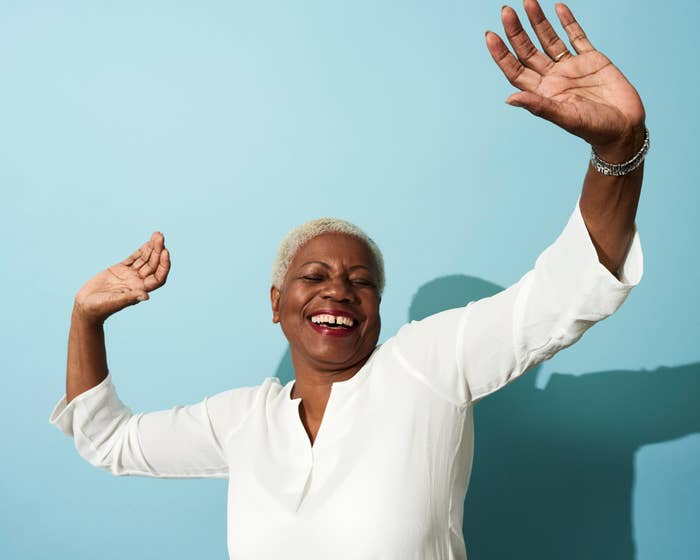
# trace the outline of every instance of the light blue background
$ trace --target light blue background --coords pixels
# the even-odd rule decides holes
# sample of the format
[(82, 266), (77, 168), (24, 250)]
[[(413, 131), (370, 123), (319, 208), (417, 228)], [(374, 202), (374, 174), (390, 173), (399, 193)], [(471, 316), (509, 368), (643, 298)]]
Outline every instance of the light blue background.
[[(122, 399), (135, 411), (168, 408), (232, 387), (257, 384), (275, 372), (287, 346), (277, 326), (271, 324), (268, 297), (269, 269), (278, 240), (291, 226), (325, 214), (352, 220), (371, 233), (385, 253), (388, 283), (382, 306), (384, 339), (405, 322), (413, 295), (426, 281), (461, 272), (505, 286), (517, 280), (563, 227), (577, 199), (589, 152), (583, 142), (503, 102), (512, 90), (484, 49), (484, 29), (500, 30), (499, 2), (204, 2), (0, 2), (0, 162), (3, 319), (1, 324), (3, 391), (0, 558), (225, 558), (226, 482), (115, 478), (81, 460), (69, 440), (46, 422), (64, 389), (65, 351), (73, 295), (90, 276), (127, 255), (157, 229), (165, 233), (174, 264), (168, 284), (149, 301), (110, 319), (106, 326), (109, 364)], [(580, 344), (561, 353), (539, 370), (538, 385), (543, 388), (553, 371), (576, 375), (617, 369), (638, 370), (698, 362), (698, 179), (697, 40), (698, 4), (591, 0), (571, 6), (596, 46), (611, 57), (637, 87), (645, 103), (652, 140), (638, 222), (645, 255), (645, 278), (616, 316), (592, 329)], [(640, 448), (634, 457), (633, 534), (639, 559), (698, 557), (700, 505), (700, 434)], [(669, 412), (662, 407), (648, 412), (661, 418)]]

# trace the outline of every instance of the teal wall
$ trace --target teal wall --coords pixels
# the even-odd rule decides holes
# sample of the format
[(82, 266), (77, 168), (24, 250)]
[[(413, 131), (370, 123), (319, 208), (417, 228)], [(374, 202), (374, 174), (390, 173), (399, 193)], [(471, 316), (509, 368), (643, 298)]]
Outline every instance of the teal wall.
[[(200, 2), (0, 2), (0, 163), (3, 320), (0, 324), (2, 451), (0, 557), (11, 559), (225, 558), (225, 481), (116, 478), (80, 460), (70, 441), (47, 423), (50, 410), (63, 393), (66, 342), (73, 295), (92, 274), (126, 256), (156, 229), (164, 231), (174, 264), (168, 284), (148, 302), (126, 310), (107, 322), (109, 364), (121, 397), (135, 411), (163, 409), (233, 387), (256, 384), (276, 372), (285, 377), (285, 342), (268, 309), (269, 269), (278, 240), (291, 226), (316, 216), (333, 215), (356, 222), (378, 241), (386, 256), (388, 284), (382, 306), (383, 339), (393, 334), (404, 321), (514, 283), (563, 227), (577, 199), (588, 158), (587, 146), (551, 125), (502, 102), (512, 90), (484, 49), (483, 30), (498, 30), (500, 2), (231, 2), (207, 0)], [(571, 6), (595, 45), (618, 64), (638, 89), (646, 105), (652, 142), (638, 221), (646, 265), (644, 279), (616, 316), (593, 328), (582, 341), (477, 407), (477, 456), (464, 522), (470, 559), (536, 558), (697, 559), (700, 506), (700, 393), (698, 220), (700, 174), (694, 163), (698, 145), (697, 3), (587, 0)]]

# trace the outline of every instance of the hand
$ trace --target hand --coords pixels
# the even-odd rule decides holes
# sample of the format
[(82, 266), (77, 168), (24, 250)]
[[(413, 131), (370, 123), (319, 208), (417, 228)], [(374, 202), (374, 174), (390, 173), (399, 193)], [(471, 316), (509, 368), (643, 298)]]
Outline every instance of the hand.
[(544, 51), (536, 48), (523, 28), (515, 11), (507, 6), (502, 9), (501, 17), (505, 33), (516, 55), (512, 54), (498, 35), (492, 32), (486, 32), (486, 42), (488, 50), (509, 81), (521, 91), (510, 96), (506, 103), (524, 108), (536, 115), (550, 121), (591, 144), (600, 157), (612, 163), (619, 163), (630, 159), (641, 147), (643, 141), (645, 113), (641, 100), (635, 89), (605, 55), (595, 49), (567, 6), (560, 3), (555, 5), (556, 13), (577, 55), (571, 53), (549, 23), (536, 0), (524, 0), (525, 11)]
[(148, 299), (148, 293), (160, 287), (165, 283), (170, 267), (169, 251), (164, 247), (164, 236), (158, 232), (154, 232), (149, 240), (126, 259), (108, 268), (95, 276), (84, 285), (76, 296), (74, 313), (78, 313), (81, 318), (94, 323), (101, 323), (114, 313), (126, 307)]

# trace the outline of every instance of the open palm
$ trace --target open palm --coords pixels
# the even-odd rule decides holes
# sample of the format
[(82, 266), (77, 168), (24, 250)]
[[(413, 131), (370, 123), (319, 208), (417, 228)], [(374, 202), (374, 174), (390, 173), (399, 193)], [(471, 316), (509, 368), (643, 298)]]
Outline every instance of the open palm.
[(521, 91), (510, 96), (507, 101), (513, 105), (523, 107), (589, 142), (602, 155), (612, 152), (618, 143), (643, 130), (645, 115), (643, 104), (636, 90), (606, 56), (595, 49), (567, 6), (563, 4), (556, 4), (557, 15), (577, 55), (571, 53), (549, 23), (536, 0), (524, 0), (524, 9), (544, 51), (536, 49), (511, 7), (504, 7), (501, 14), (504, 31), (515, 53), (511, 53), (501, 38), (493, 32), (486, 32), (486, 42), (488, 50), (509, 81)]
[(101, 322), (114, 313), (124, 308), (149, 298), (148, 293), (162, 286), (165, 282), (170, 269), (169, 253), (164, 244), (164, 237), (160, 232), (154, 232), (148, 241), (127, 258), (101, 272), (88, 281), (76, 295), (76, 308), (86, 318), (92, 321)]

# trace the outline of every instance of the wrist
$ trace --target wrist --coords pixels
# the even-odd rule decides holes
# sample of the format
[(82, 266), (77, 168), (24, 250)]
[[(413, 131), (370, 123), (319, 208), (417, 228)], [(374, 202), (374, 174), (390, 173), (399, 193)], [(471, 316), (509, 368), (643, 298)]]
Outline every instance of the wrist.
[(91, 328), (101, 328), (106, 318), (100, 318), (96, 317), (87, 310), (78, 299), (75, 299), (71, 316), (71, 322), (77, 324)]
[(629, 161), (632, 158), (639, 152), (645, 142), (646, 132), (645, 122), (642, 122), (637, 125), (633, 126), (616, 140), (607, 144), (601, 145), (592, 145), (592, 149), (599, 158), (609, 163), (618, 164)]

